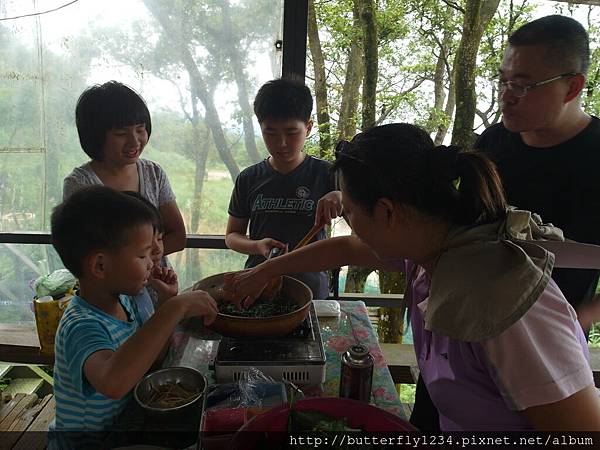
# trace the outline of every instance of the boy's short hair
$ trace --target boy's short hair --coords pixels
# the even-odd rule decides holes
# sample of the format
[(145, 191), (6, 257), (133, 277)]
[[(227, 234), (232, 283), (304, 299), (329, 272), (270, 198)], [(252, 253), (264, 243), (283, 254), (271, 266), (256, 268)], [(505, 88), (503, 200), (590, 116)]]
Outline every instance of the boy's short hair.
[(147, 198), (143, 197), (140, 193), (133, 191), (123, 191), (123, 193), (131, 196), (141, 201), (152, 210), (154, 216), (153, 225), (155, 232), (164, 233), (164, 224), (160, 212), (155, 205), (150, 202)]
[(97, 84), (89, 87), (81, 94), (77, 102), (75, 113), (76, 117), (76, 124), (81, 146), (85, 153), (93, 160), (103, 160), (103, 148), (106, 136), (106, 132), (114, 128), (120, 128), (144, 123), (149, 137), (151, 133), (151, 120), (149, 111), (145, 102), (141, 96), (129, 86), (113, 80), (101, 85)]
[(86, 257), (96, 251), (117, 251), (127, 245), (130, 231), (135, 228), (147, 224), (151, 225), (155, 219), (154, 213), (146, 204), (131, 196), (104, 186), (90, 186), (76, 192), (66, 200), (53, 209), (51, 220), (52, 243), (60, 257), (65, 267), (77, 277), (84, 275), (83, 265)]
[(254, 111), (260, 124), (267, 119), (295, 119), (300, 120), (306, 123), (310, 122), (313, 103), (312, 95), (309, 88), (302, 83), (296, 81), (285, 79), (275, 79), (264, 84), (259, 90), (254, 101)]
[(579, 22), (572, 18), (560, 15), (548, 15), (525, 24), (515, 31), (508, 39), (509, 44), (515, 46), (538, 45), (547, 47), (546, 58), (549, 64), (557, 65), (563, 70), (587, 74), (590, 61), (589, 38), (586, 30)]

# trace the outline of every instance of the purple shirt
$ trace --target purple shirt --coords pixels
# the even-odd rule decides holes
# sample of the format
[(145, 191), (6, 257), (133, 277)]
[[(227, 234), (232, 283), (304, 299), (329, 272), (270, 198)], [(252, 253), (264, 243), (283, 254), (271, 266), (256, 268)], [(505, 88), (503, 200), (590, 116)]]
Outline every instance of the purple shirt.
[[(531, 430), (531, 426), (521, 411), (530, 407), (556, 402), (570, 396), (593, 383), (587, 343), (574, 311), (552, 280), (539, 299), (522, 318), (498, 336), (484, 342), (462, 342), (425, 330), (423, 317), (429, 293), (430, 279), (422, 269), (417, 272), (406, 296), (416, 355), (421, 374), (434, 404), (439, 410), (440, 426), (443, 431), (510, 430)], [(405, 267), (407, 275), (411, 273), (414, 264), (407, 261)]]

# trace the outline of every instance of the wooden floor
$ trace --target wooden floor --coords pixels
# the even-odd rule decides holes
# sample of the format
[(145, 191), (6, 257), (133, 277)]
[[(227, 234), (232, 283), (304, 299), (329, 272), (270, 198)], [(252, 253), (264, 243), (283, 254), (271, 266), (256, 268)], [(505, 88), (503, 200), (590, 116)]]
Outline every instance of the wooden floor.
[(49, 423), (53, 420), (55, 413), (55, 404), (53, 395), (49, 394), (41, 398), (36, 394), (17, 394), (8, 403), (0, 405), (0, 433), (3, 437), (0, 441), (0, 450), (14, 449), (19, 450), (30, 450), (45, 449), (47, 445), (47, 434)]

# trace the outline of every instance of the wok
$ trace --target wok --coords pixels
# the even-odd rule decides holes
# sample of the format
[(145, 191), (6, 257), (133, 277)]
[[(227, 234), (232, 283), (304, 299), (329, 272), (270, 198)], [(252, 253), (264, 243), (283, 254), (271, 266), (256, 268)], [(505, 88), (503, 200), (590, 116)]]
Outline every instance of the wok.
[[(292, 299), (299, 305), (298, 309), (286, 314), (267, 317), (241, 317), (218, 313), (216, 319), (208, 328), (222, 335), (232, 337), (270, 337), (287, 335), (301, 323), (307, 315), (312, 301), (312, 293), (306, 284), (288, 276), (283, 276), (281, 295)], [(227, 294), (223, 291), (224, 281), (224, 272), (203, 279), (194, 284), (191, 290), (203, 290), (207, 292), (216, 300), (225, 299)]]

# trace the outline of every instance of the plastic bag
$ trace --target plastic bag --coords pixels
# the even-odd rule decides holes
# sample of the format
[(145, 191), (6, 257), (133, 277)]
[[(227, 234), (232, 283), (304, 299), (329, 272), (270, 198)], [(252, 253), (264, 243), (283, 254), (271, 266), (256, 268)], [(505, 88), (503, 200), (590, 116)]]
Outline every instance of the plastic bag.
[(211, 386), (205, 400), (205, 409), (220, 408), (270, 407), (286, 402), (287, 397), (284, 383), (275, 381), (256, 368), (249, 368), (248, 371), (243, 372), (237, 382), (220, 384)]
[(69, 303), (73, 295), (67, 295), (56, 301), (49, 296), (37, 298), (33, 302), (36, 324), (40, 346), (42, 355), (54, 356), (54, 345), (56, 332), (61, 318), (65, 309)]
[(200, 435), (202, 442), (202, 446), (205, 450), (224, 449), (230, 448), (231, 439), (241, 427), (255, 416), (264, 412), (271, 407), (287, 402), (287, 397), (285, 387), (283, 383), (275, 381), (255, 368), (251, 368), (246, 372), (242, 373), (238, 382), (212, 385), (208, 389), (205, 395)]
[(272, 378), (256, 368), (250, 367), (248, 370), (243, 372), (240, 377), (238, 382), (240, 401), (240, 406), (245, 407), (251, 406), (256, 407), (261, 407), (269, 403), (270, 398), (274, 395), (281, 396), (282, 388), (282, 383), (277, 382)]
[(34, 281), (33, 286), (37, 297), (40, 298), (47, 296), (59, 297), (73, 289), (77, 280), (67, 269), (59, 269), (50, 274), (39, 277)]

